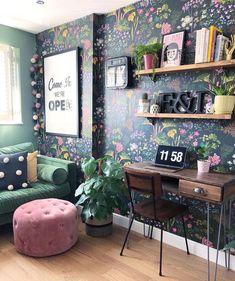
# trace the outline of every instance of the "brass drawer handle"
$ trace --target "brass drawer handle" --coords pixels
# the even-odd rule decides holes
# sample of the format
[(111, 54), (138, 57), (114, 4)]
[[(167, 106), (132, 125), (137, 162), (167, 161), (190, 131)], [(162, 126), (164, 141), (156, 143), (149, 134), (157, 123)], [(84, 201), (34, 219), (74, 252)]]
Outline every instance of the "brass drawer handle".
[(198, 194), (205, 195), (205, 192), (203, 188), (197, 187), (195, 188), (193, 188), (193, 192)]

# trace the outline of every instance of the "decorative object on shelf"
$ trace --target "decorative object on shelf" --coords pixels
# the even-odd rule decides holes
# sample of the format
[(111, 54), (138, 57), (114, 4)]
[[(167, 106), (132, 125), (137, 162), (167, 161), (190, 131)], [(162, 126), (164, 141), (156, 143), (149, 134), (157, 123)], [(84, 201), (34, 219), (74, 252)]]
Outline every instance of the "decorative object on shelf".
[(149, 112), (149, 108), (150, 104), (148, 99), (148, 95), (149, 94), (145, 93), (143, 94), (141, 99), (139, 99), (138, 109), (138, 113), (147, 113)]
[(180, 93), (163, 93), (159, 94), (160, 100), (161, 111), (167, 113), (187, 113), (189, 114), (196, 113), (198, 114), (203, 113), (203, 105), (205, 97), (205, 96), (209, 94), (208, 92), (184, 92)]
[(130, 70), (130, 59), (127, 57), (119, 57), (117, 58), (113, 58), (106, 60), (105, 65), (105, 74), (106, 72), (105, 78), (105, 82), (106, 88), (111, 89), (123, 89), (129, 86), (130, 86), (131, 79)]
[(234, 34), (232, 35), (231, 36), (231, 41), (228, 42), (228, 40), (225, 44), (225, 48), (226, 60), (231, 60), (232, 58), (233, 53), (235, 49), (235, 34)]
[(198, 169), (198, 173), (208, 173), (210, 168), (210, 164), (211, 164), (209, 160), (208, 159), (210, 154), (214, 148), (213, 145), (213, 143), (209, 142), (204, 142), (206, 143), (202, 143), (197, 147), (195, 149), (196, 153), (198, 156), (197, 165)]
[(150, 113), (153, 114), (157, 114), (161, 112), (160, 107), (160, 105), (158, 104), (155, 104), (151, 105), (150, 109)]
[(215, 115), (216, 114), (232, 114), (233, 111), (235, 106), (235, 88), (234, 81), (233, 77), (228, 77), (224, 74), (221, 78), (221, 80), (217, 82), (214, 82), (208, 79), (208, 85), (209, 91), (215, 95), (214, 104)]
[(143, 63), (143, 57), (144, 59), (144, 69), (154, 69), (154, 68), (159, 66), (159, 55), (162, 48), (162, 44), (157, 42), (149, 45), (139, 45), (135, 46), (132, 53), (137, 69), (137, 70), (141, 70)]
[[(45, 123), (45, 127), (46, 133), (64, 136), (77, 137), (79, 134), (79, 95), (78, 91), (79, 87), (78, 80), (79, 75), (78, 60), (78, 49), (77, 48), (54, 54), (44, 56), (44, 77)], [(64, 67), (64, 64), (69, 65), (69, 69)]]
[(171, 33), (163, 35), (163, 46), (161, 60), (161, 67), (170, 67), (177, 66), (181, 65), (183, 48), (184, 47), (184, 43), (185, 31), (179, 31), (181, 32)]
[(38, 135), (42, 134), (43, 128), (43, 116), (41, 111), (42, 89), (42, 66), (39, 55), (38, 54), (34, 54), (31, 59), (32, 66), (30, 68), (30, 75), (32, 79), (31, 83), (32, 89), (32, 94), (35, 98), (35, 100), (33, 108), (33, 114), (32, 118), (34, 122), (34, 123), (33, 127), (35, 136), (40, 136)]
[(123, 179), (123, 172), (121, 164), (111, 157), (109, 156), (105, 156), (96, 160), (92, 156), (92, 158), (84, 160), (81, 165), (81, 168), (85, 176), (85, 182), (80, 185), (76, 191), (75, 196), (79, 198), (76, 204), (84, 206), (81, 212), (81, 217), (83, 222), (88, 223), (86, 227), (87, 234), (93, 236), (100, 236), (107, 235), (112, 233), (112, 214), (114, 209), (118, 208), (122, 214), (126, 213), (127, 203), (127, 190), (125, 187)]

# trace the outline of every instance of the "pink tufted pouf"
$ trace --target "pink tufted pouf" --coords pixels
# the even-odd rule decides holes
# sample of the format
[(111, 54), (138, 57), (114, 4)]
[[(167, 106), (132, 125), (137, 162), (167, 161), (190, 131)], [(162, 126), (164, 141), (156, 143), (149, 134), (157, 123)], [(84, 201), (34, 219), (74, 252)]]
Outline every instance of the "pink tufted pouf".
[(76, 207), (68, 201), (53, 198), (49, 199), (42, 199), (31, 201), (22, 205), (15, 210), (13, 218), (14, 243), (17, 251), (30, 256), (39, 257), (44, 257), (54, 255), (65, 252), (75, 244), (78, 238), (78, 216)]

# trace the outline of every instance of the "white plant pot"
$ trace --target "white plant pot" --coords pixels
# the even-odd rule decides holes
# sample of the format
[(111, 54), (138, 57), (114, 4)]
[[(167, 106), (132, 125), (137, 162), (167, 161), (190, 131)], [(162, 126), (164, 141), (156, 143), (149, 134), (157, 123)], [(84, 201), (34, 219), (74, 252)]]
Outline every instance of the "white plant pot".
[(208, 160), (197, 160), (198, 173), (208, 173), (209, 171), (211, 162)]

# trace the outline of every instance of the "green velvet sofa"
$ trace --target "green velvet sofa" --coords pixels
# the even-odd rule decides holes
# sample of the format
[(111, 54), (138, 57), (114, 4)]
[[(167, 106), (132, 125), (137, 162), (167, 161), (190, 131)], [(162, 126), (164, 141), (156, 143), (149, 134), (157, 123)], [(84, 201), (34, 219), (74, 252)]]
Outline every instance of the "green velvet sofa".
[[(37, 199), (50, 198), (62, 198), (73, 202), (74, 200), (75, 189), (77, 188), (77, 166), (74, 162), (45, 156), (41, 155), (37, 155), (37, 164), (49, 165), (48, 168), (53, 167), (51, 166), (62, 168), (67, 171), (65, 181), (61, 184), (55, 184), (51, 181), (47, 181), (41, 179), (34, 183), (31, 183), (32, 188), (28, 188), (24, 189), (23, 188), (12, 191), (5, 190), (0, 192), (0, 225), (6, 224), (12, 222), (12, 217), (14, 212), (17, 207), (29, 201)], [(29, 142), (0, 148), (0, 154), (9, 154), (26, 151), (33, 153), (34, 149), (33, 144)]]

